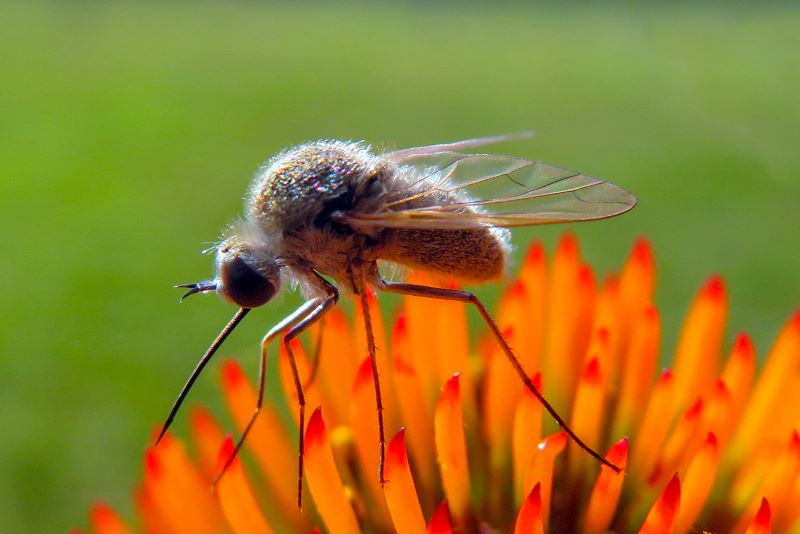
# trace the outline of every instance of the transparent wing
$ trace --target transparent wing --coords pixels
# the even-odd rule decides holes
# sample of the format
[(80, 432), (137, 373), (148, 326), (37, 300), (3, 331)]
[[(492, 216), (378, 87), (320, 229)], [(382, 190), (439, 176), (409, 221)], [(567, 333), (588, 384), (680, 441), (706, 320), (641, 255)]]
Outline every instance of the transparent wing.
[(504, 135), (476, 138), (447, 143), (419, 147), (415, 147), (389, 152), (384, 154), (385, 157), (397, 163), (403, 163), (416, 158), (443, 152), (451, 152), (510, 141), (520, 139), (529, 138), (535, 134), (531, 131), (523, 131)]
[(603, 219), (624, 213), (636, 205), (636, 199), (631, 193), (609, 182), (545, 163), (507, 156), (450, 152), (415, 153), (406, 158), (403, 171), (411, 178), (406, 192), (387, 197), (378, 213), (347, 213), (344, 219), (353, 227), (366, 229), (380, 227), (431, 229), (464, 229), (490, 225), (508, 227)]

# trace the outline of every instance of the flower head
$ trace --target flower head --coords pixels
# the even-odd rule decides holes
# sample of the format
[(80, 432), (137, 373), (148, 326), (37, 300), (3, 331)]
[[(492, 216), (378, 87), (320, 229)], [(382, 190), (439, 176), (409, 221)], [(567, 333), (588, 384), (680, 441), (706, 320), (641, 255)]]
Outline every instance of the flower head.
[[(569, 234), (562, 239), (549, 266), (541, 245), (533, 243), (516, 280), (504, 290), (495, 313), (499, 327), (536, 385), (583, 440), (624, 471), (619, 474), (590, 457), (555, 426), (523, 384), (494, 340), (480, 333), (471, 345), (464, 304), (408, 297), (388, 329), (375, 322), (388, 437), (384, 487), (378, 485), (378, 440), (373, 383), (360, 314), (352, 323), (336, 309), (310, 338), (322, 334), (319, 369), (304, 395), (313, 412), (304, 431), (307, 506), (301, 512), (295, 505), (297, 474), (296, 438), (272, 402), (262, 411), (246, 442), (243, 458), (236, 458), (211, 492), (209, 483), (230, 455), (234, 444), (207, 410), (196, 407), (191, 416), (193, 454), (171, 435), (146, 453), (144, 482), (135, 494), (140, 528), (148, 532), (307, 532), (318, 526), (330, 532), (435, 532), (476, 531), (485, 527), (518, 532), (608, 531), (679, 532), (701, 529), (754, 533), (800, 526), (800, 321), (800, 311), (782, 329), (757, 377), (755, 349), (746, 334), (739, 334), (730, 348), (723, 346), (728, 304), (724, 280), (713, 275), (698, 292), (685, 320), (670, 368), (657, 371), (661, 333), (659, 314), (653, 303), (655, 269), (649, 242), (638, 240), (620, 273), (600, 283), (580, 255), (577, 240)], [(253, 387), (234, 361), (222, 365), (222, 391), (239, 432), (247, 422), (257, 399)], [(91, 514), (92, 529), (102, 534), (133, 532), (107, 505), (96, 505)], [(281, 381), (293, 419), (298, 420), (297, 401), (286, 357), (280, 357)], [(295, 345), (300, 376), (309, 376), (312, 365), (300, 342)], [(424, 274), (413, 273), (413, 282), (432, 284)]]

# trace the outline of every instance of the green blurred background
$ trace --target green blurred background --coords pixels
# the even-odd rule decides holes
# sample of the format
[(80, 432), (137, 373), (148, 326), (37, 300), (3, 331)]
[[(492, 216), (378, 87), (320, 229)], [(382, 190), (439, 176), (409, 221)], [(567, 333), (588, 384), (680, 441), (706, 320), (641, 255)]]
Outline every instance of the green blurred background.
[[(215, 297), (195, 298), (181, 305), (171, 284), (201, 279), (211, 274), (211, 259), (197, 253), (240, 211), (242, 195), (258, 162), (286, 145), (322, 137), (362, 139), (380, 146), (403, 147), (529, 129), (538, 137), (497, 147), (498, 151), (540, 159), (608, 178), (637, 193), (641, 205), (623, 218), (575, 227), (588, 260), (603, 274), (618, 267), (636, 235), (647, 235), (655, 245), (659, 272), (658, 302), (664, 314), (665, 354), (669, 354), (691, 296), (709, 273), (720, 272), (727, 279), (732, 306), (729, 333), (744, 329), (753, 334), (761, 356), (782, 324), (800, 302), (800, 103), (800, 10), (788, 5), (722, 7), (722, 3), (672, 6), (613, 4), (571, 6), (372, 4), (286, 6), (254, 3), (85, 3), (21, 3), (0, 5), (0, 203), (4, 245), (0, 263), (3, 285), (0, 339), (0, 532), (56, 532), (85, 525), (88, 504), (101, 497), (130, 515), (132, 489), (140, 476), (142, 452), (195, 361), (233, 311)], [(256, 346), (265, 327), (299, 301), (292, 294), (249, 319), (222, 352), (240, 357), (249, 371), (255, 370)], [(214, 365), (190, 397), (213, 406), (219, 415)], [(519, 249), (533, 236), (542, 236), (550, 250), (562, 228), (516, 231)], [(480, 290), (491, 301), (494, 287)], [(184, 413), (176, 428), (186, 430)]]

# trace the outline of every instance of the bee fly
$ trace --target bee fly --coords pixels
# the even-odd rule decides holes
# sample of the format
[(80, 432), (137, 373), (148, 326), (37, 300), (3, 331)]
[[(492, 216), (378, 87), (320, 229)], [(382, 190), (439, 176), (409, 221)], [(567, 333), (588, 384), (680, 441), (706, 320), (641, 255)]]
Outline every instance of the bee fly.
[(337, 304), (340, 286), (360, 297), (375, 385), (379, 434), (379, 483), (384, 484), (384, 425), (374, 341), (366, 291), (375, 290), (427, 298), (451, 300), (474, 305), (521, 380), (568, 435), (594, 458), (618, 472), (618, 468), (583, 442), (536, 389), (481, 301), (470, 292), (389, 281), (380, 277), (378, 261), (387, 261), (468, 282), (484, 282), (502, 275), (509, 253), (510, 227), (602, 219), (625, 213), (637, 203), (633, 195), (612, 183), (537, 161), (489, 154), (465, 154), (460, 151), (529, 135), (517, 134), (428, 146), (376, 154), (360, 142), (316, 141), (280, 152), (259, 169), (246, 198), (245, 220), (232, 227), (216, 248), (215, 279), (178, 286), (189, 288), (185, 295), (216, 292), (239, 309), (198, 363), (172, 407), (158, 439), (163, 436), (198, 376), (228, 335), (252, 309), (266, 304), (286, 285), (297, 284), (307, 301), (266, 333), (261, 345), (257, 404), (250, 419), (216, 482), (239, 451), (262, 406), (268, 344), (280, 336), (288, 354), (299, 403), (298, 507), (302, 500), (304, 394), (290, 342)]

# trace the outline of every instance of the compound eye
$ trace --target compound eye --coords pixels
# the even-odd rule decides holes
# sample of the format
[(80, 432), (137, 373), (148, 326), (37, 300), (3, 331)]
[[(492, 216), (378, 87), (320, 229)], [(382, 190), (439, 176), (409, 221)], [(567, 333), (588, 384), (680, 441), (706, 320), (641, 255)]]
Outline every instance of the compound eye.
[(276, 288), (269, 280), (251, 266), (239, 256), (234, 256), (231, 260), (223, 262), (220, 274), (222, 281), (223, 294), (227, 299), (243, 308), (254, 308), (262, 305), (269, 301), (275, 294)]

